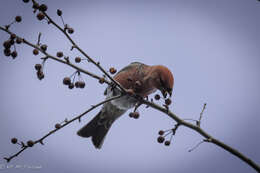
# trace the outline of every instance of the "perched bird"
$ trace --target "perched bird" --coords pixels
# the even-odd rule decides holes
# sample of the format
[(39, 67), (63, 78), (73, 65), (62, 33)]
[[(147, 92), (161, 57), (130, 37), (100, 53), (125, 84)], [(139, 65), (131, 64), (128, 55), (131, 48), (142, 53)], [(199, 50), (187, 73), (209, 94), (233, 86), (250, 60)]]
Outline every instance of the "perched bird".
[[(173, 76), (171, 72), (167, 67), (159, 65), (151, 66), (147, 65), (138, 62), (134, 62), (129, 65), (125, 67), (116, 74), (113, 79), (115, 80), (123, 87), (128, 91), (131, 90), (136, 94), (144, 98), (158, 89), (162, 92), (163, 96), (166, 97), (168, 93), (171, 97), (174, 81)], [(128, 95), (126, 95), (119, 98), (120, 99), (113, 100), (104, 104), (100, 112), (87, 124), (80, 129), (77, 134), (82, 137), (92, 137), (92, 141), (95, 147), (100, 149), (102, 146), (105, 137), (113, 122), (122, 115), (129, 109), (134, 107), (138, 100)], [(119, 89), (108, 86), (105, 91), (106, 99), (119, 95), (120, 93)]]

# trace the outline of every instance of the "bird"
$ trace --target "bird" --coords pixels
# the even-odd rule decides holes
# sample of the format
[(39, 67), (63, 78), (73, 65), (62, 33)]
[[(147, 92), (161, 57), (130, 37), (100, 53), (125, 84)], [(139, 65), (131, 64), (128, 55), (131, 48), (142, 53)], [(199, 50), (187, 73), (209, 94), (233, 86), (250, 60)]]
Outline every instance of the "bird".
[[(170, 70), (166, 67), (162, 65), (148, 65), (138, 62), (133, 62), (116, 73), (113, 79), (119, 83), (126, 91), (132, 92), (142, 98), (147, 98), (150, 94), (155, 92), (156, 90), (160, 90), (163, 96), (167, 98), (167, 94), (171, 97), (173, 89), (174, 81), (173, 75)], [(96, 149), (101, 149), (105, 138), (112, 124), (122, 115), (128, 110), (134, 107), (138, 103), (137, 99), (129, 95), (125, 95), (119, 98), (105, 103), (102, 107), (98, 114), (88, 123), (77, 131), (78, 136), (86, 138), (91, 137), (92, 141)], [(104, 94), (106, 97), (106, 99), (120, 95), (121, 91), (117, 87), (109, 86), (105, 90)]]

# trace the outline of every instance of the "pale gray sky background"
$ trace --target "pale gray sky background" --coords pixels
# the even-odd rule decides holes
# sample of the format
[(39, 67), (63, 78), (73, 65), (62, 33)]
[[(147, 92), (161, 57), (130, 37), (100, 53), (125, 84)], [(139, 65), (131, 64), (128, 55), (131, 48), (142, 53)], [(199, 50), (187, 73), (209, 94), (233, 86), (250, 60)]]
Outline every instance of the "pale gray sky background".
[[(182, 118), (198, 118), (204, 102), (208, 103), (201, 126), (212, 135), (237, 149), (260, 164), (260, 137), (259, 133), (260, 129), (260, 94), (259, 90), (260, 82), (259, 56), (260, 52), (260, 3), (255, 0), (205, 0), (139, 1), (135, 0), (129, 1), (120, 0), (102, 1), (97, 0), (55, 1), (48, 0), (44, 1), (38, 1), (48, 3), (48, 13), (61, 24), (60, 20), (56, 15), (56, 8), (63, 9), (65, 22), (70, 24), (76, 30), (72, 37), (89, 55), (99, 61), (107, 69), (112, 66), (119, 69), (134, 61), (138, 61), (151, 65), (159, 64), (166, 65), (174, 73), (175, 81), (172, 110)], [(140, 108), (141, 116), (138, 120), (130, 119), (127, 113), (115, 123), (108, 134), (101, 150), (96, 150), (89, 139), (84, 139), (77, 136), (76, 131), (86, 123), (97, 113), (98, 109), (83, 118), (81, 123), (76, 122), (61, 130), (45, 140), (46, 146), (37, 145), (13, 160), (10, 164), (16, 165), (43, 166), (40, 170), (28, 169), (1, 169), (2, 172), (86, 172), (91, 173), (114, 172), (138, 173), (145, 172), (155, 173), (160, 172), (168, 173), (173, 172), (183, 173), (192, 172), (202, 172), (221, 173), (225, 172), (250, 173), (255, 171), (237, 158), (223, 150), (211, 144), (203, 144), (191, 153), (187, 151), (202, 140), (201, 136), (186, 128), (180, 128), (177, 133), (171, 146), (167, 147), (156, 142), (158, 130), (171, 128), (175, 123), (170, 119), (156, 110)], [(52, 61), (47, 61), (44, 71), (47, 77), (42, 81), (38, 81), (35, 74), (34, 64), (40, 62), (39, 58), (32, 55), (31, 48), (24, 46), (17, 46), (19, 57), (14, 61), (4, 56), (1, 47), (0, 60), (0, 72), (1, 76), (0, 95), (0, 157), (8, 156), (18, 151), (19, 147), (10, 143), (10, 138), (15, 137), (24, 141), (31, 139), (35, 140), (54, 128), (54, 124), (67, 118), (71, 118), (84, 111), (94, 104), (104, 99), (103, 92), (105, 85), (99, 85), (97, 81), (84, 75), (86, 85), (85, 89), (68, 90), (62, 83), (62, 78), (75, 72), (69, 67)], [(23, 23), (13, 25), (11, 30), (33, 42), (37, 41), (38, 32), (42, 32), (42, 42), (48, 44), (48, 51), (53, 54), (60, 50), (73, 57), (80, 55), (75, 51), (69, 52), (70, 44), (55, 28), (37, 20), (32, 13), (31, 4), (25, 4), (20, 0), (1, 1), (0, 2), (0, 22), (2, 26), (9, 23), (17, 15), (23, 16)], [(81, 66), (96, 73), (101, 74), (95, 67), (84, 62)], [(9, 37), (4, 33), (0, 32), (1, 43)], [(5, 160), (1, 160), (0, 164), (5, 164)]]

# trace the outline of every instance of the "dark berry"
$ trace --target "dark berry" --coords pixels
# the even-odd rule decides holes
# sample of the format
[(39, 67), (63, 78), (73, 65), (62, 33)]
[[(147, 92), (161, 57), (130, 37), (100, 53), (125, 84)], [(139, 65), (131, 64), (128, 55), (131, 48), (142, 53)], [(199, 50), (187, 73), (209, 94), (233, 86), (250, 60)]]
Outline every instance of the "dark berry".
[(165, 100), (165, 104), (168, 105), (170, 105), (172, 101), (171, 100), (170, 98), (169, 98)]
[(38, 72), (39, 71), (42, 69), (42, 65), (40, 64), (35, 64), (35, 68)]
[(24, 3), (28, 3), (30, 1), (28, 0), (23, 0)]
[(55, 128), (57, 129), (61, 128), (61, 124), (57, 123), (56, 125), (55, 123)]
[(47, 11), (48, 7), (46, 6), (48, 5), (42, 4), (39, 6), (39, 10), (43, 12)]
[(169, 146), (170, 145), (170, 141), (165, 141), (165, 144), (164, 142), (165, 146)]
[(160, 99), (160, 95), (158, 94), (157, 94), (154, 96), (155, 100), (159, 100)]
[(105, 78), (100, 78), (99, 81), (100, 84), (103, 84), (105, 82)]
[(163, 143), (165, 139), (163, 136), (159, 136), (157, 139), (158, 143)]
[(80, 87), (79, 84), (80, 86), (80, 82), (78, 81), (76, 82), (75, 83), (75, 87), (78, 88)]
[(71, 79), (69, 77), (65, 77), (63, 80), (63, 84), (65, 85), (69, 85), (71, 83)]
[(14, 60), (17, 56), (17, 52), (15, 51), (14, 50), (11, 54), (11, 55)]
[(39, 9), (39, 4), (37, 3), (33, 3), (32, 9), (33, 7), (35, 10)]
[(15, 21), (19, 23), (20, 22), (22, 21), (22, 17), (20, 16), (16, 16), (15, 19)]
[(32, 140), (28, 140), (30, 141), (27, 141), (27, 145), (30, 147), (33, 147), (34, 143)]
[(130, 118), (133, 118), (133, 112), (130, 112), (129, 115)]
[(38, 49), (34, 49), (33, 52), (34, 55), (38, 55), (39, 53)]
[(73, 89), (74, 88), (74, 84), (72, 83), (71, 82), (68, 86), (69, 89)]
[(112, 66), (109, 70), (109, 72), (112, 74), (114, 74), (118, 71), (113, 67)]
[(41, 49), (44, 51), (48, 50), (47, 49), (47, 45), (43, 44), (45, 45), (41, 45)]
[(140, 115), (139, 112), (133, 112), (133, 118), (138, 119)]
[(76, 63), (80, 63), (81, 62), (81, 58), (80, 57), (76, 57), (75, 60)]
[(68, 28), (68, 32), (69, 34), (73, 34), (74, 33), (74, 29), (72, 28)]
[(4, 52), (5, 56), (10, 56), (11, 54), (11, 50), (9, 49), (4, 49)]
[(37, 15), (37, 19), (41, 21), (42, 20), (44, 19), (45, 15), (41, 12), (40, 11)]
[(59, 9), (57, 9), (57, 15), (60, 16), (62, 15), (62, 11)]
[(12, 40), (16, 38), (16, 35), (15, 34), (11, 34), (10, 36), (10, 40), (11, 38)]
[(39, 80), (42, 80), (44, 77), (44, 73), (41, 71), (37, 71), (37, 76)]
[(11, 45), (14, 45), (15, 42), (13, 41), (15, 40), (9, 39)]
[(162, 131), (161, 129), (158, 133), (159, 135), (163, 135), (164, 133), (163, 129)]
[(63, 57), (63, 52), (59, 51), (59, 53), (58, 51), (56, 55), (58, 55), (56, 56), (60, 58)]
[(79, 88), (84, 88), (85, 86), (85, 82), (83, 81), (79, 81)]
[(8, 40), (4, 42), (3, 45), (6, 49), (9, 49), (10, 48), (12, 44), (11, 44), (10, 40)]
[(16, 139), (18, 138), (12, 138), (11, 141), (13, 144), (16, 144), (18, 140)]
[(19, 44), (23, 43), (22, 42), (22, 38), (17, 37), (16, 39), (16, 43)]

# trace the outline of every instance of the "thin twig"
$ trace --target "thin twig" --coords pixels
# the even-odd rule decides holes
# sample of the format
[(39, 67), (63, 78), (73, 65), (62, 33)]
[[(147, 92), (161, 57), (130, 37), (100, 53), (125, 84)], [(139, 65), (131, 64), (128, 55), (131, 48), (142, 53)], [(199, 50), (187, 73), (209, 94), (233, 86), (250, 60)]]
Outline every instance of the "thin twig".
[(40, 41), (42, 33), (40, 32), (39, 31), (37, 44), (39, 46), (40, 45)]
[[(113, 97), (103, 101), (95, 105), (92, 105), (90, 109), (86, 110), (86, 111), (70, 120), (67, 120), (64, 124), (59, 127), (61, 128), (57, 128), (51, 131), (39, 139), (34, 141), (34, 145), (35, 144), (39, 143), (43, 145), (43, 140), (57, 131), (61, 129), (74, 121), (79, 119), (83, 116), (85, 115), (99, 106), (111, 101), (119, 98), (123, 96), (122, 95), (118, 95), (118, 96)], [(9, 162), (15, 157), (16, 157), (28, 148), (30, 148), (30, 147), (26, 145), (27, 146), (22, 147), (22, 149), (13, 155), (9, 157), (5, 157), (4, 159), (8, 162)]]
[(197, 126), (199, 126), (200, 127), (203, 114), (206, 108), (206, 105), (208, 104), (204, 103), (202, 110), (200, 114), (199, 120), (197, 121), (196, 122)]

